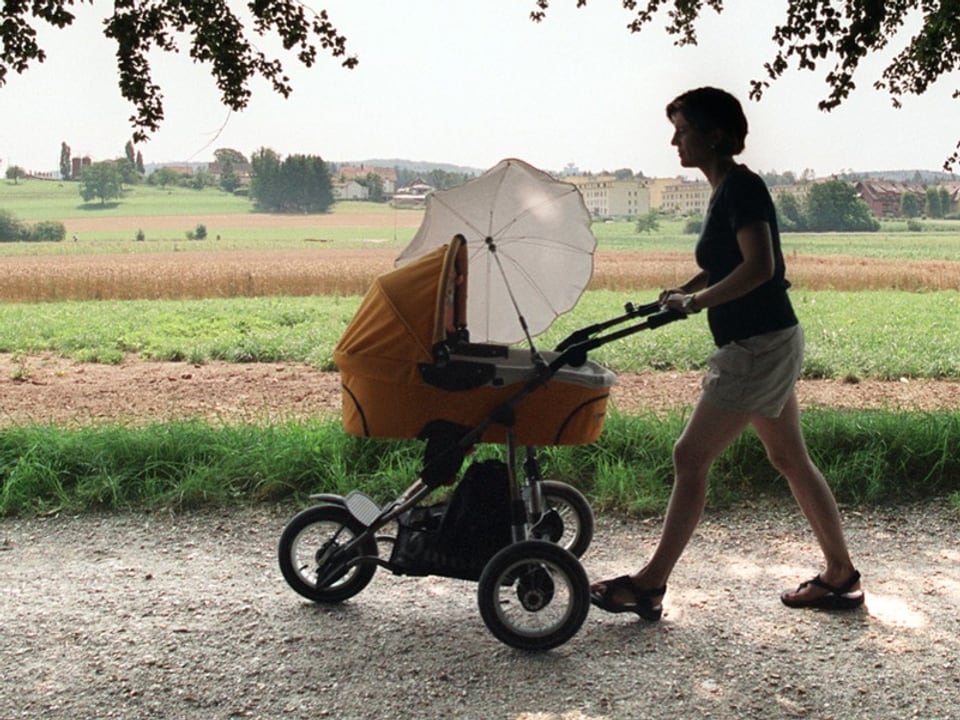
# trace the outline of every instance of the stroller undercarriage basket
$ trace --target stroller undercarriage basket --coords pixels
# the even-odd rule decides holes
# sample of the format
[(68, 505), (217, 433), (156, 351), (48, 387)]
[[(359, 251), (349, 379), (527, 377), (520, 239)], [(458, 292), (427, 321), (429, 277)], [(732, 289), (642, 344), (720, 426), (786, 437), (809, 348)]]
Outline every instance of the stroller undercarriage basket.
[(398, 530), (389, 564), (394, 573), (410, 575), (439, 575), (477, 581), (488, 561), (511, 542), (509, 471), (503, 462), (495, 459), (471, 463), (448, 502), (414, 507), (398, 517)]

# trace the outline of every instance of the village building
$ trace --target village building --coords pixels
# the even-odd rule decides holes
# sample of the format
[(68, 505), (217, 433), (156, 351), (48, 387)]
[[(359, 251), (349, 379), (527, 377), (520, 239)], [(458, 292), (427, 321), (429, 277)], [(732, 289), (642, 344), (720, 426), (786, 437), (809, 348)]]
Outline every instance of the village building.
[(592, 217), (597, 218), (634, 218), (647, 213), (651, 208), (650, 193), (645, 179), (618, 180), (615, 176), (603, 175), (605, 176), (577, 176), (564, 178), (565, 182), (570, 182), (578, 188)]
[(417, 182), (407, 186), (398, 188), (392, 197), (390, 203), (392, 207), (399, 208), (422, 208), (426, 206), (426, 201), (429, 194), (433, 192), (435, 188), (423, 182)]
[(858, 196), (870, 209), (873, 215), (878, 218), (889, 217), (893, 218), (900, 217), (902, 197), (905, 192), (926, 192), (922, 188), (902, 182), (885, 180), (863, 180), (854, 184)]
[(366, 166), (361, 164), (359, 165), (339, 165), (334, 175), (333, 179), (335, 186), (338, 182), (345, 183), (352, 181), (364, 180), (370, 175), (374, 175), (380, 178), (383, 184), (383, 192), (385, 196), (392, 196), (397, 190), (396, 186), (397, 180), (396, 168)]
[(353, 180), (347, 181), (336, 181), (331, 183), (331, 190), (334, 199), (338, 201), (359, 201), (369, 199), (369, 192), (368, 188)]
[(712, 191), (709, 183), (701, 180), (692, 181), (680, 178), (671, 183), (664, 185), (662, 192), (660, 209), (683, 215), (705, 215), (707, 210)]

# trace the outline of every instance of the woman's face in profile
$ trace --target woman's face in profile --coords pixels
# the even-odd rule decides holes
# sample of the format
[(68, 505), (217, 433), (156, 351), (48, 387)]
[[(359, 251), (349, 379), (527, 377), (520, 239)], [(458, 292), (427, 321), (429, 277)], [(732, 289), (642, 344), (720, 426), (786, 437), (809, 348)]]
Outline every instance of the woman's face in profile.
[(674, 126), (674, 133), (670, 143), (677, 148), (681, 166), (702, 168), (715, 154), (712, 148), (712, 142), (708, 135), (688, 123), (682, 113), (676, 112), (670, 119)]

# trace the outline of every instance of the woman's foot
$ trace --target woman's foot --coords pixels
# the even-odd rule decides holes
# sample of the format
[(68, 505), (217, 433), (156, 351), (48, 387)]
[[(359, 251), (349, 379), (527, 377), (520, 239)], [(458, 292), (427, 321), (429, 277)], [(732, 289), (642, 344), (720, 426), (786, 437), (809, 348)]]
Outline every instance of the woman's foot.
[(656, 621), (660, 619), (662, 614), (662, 599), (666, 591), (666, 586), (652, 589), (644, 589), (638, 586), (636, 581), (630, 576), (625, 575), (595, 583), (591, 587), (591, 603), (607, 612), (616, 613), (633, 612), (643, 619), (650, 621)]
[(860, 582), (860, 573), (855, 569), (847, 579), (835, 585), (827, 582), (819, 575), (807, 581), (801, 583), (795, 591), (789, 591), (781, 594), (781, 601), (787, 606), (793, 608), (812, 608), (830, 610), (845, 610), (856, 609), (864, 604), (864, 595)]

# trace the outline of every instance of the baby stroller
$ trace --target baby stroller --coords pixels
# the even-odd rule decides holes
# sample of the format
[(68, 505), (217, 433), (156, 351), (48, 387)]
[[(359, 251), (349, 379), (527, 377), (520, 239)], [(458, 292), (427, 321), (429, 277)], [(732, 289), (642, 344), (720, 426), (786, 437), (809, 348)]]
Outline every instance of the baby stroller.
[[(369, 290), (334, 352), (343, 387), (343, 426), (350, 433), (363, 437), (416, 438), (426, 441), (421, 475), (398, 497), (382, 507), (363, 493), (312, 496), (317, 504), (298, 513), (285, 528), (279, 541), (279, 563), (284, 578), (297, 593), (315, 602), (338, 603), (363, 591), (380, 565), (398, 575), (436, 575), (476, 581), (480, 614), (489, 631), (502, 642), (523, 650), (547, 650), (567, 642), (581, 628), (590, 607), (589, 582), (579, 559), (592, 540), (594, 518), (587, 499), (571, 485), (542, 479), (536, 447), (593, 443), (601, 432), (614, 373), (586, 358), (589, 351), (607, 342), (680, 317), (655, 305), (627, 309), (626, 315), (575, 332), (549, 353), (496, 343), (472, 342), (466, 323), (467, 255), (465, 238), (458, 234), (450, 242), (379, 278)], [(459, 476), (465, 457), (479, 443), (494, 443), (503, 447), (503, 459), (476, 460)], [(448, 501), (427, 505), (423, 503), (435, 489), (456, 484)], [(648, 320), (605, 334), (609, 327), (646, 316)]]

